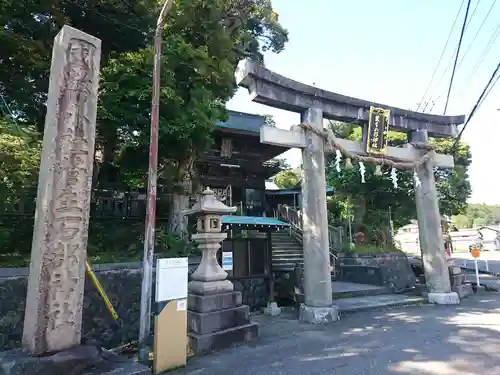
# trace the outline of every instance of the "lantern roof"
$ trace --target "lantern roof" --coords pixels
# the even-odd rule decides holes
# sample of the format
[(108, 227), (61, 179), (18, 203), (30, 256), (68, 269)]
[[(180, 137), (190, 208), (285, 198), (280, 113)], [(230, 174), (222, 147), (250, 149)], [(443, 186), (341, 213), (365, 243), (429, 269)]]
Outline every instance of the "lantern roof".
[(237, 207), (230, 207), (226, 205), (217, 199), (216, 198), (213, 191), (209, 187), (203, 191), (200, 200), (190, 209), (182, 212), (186, 215), (196, 215), (198, 216), (206, 214), (217, 214), (222, 215), (230, 213), (234, 213), (237, 209)]

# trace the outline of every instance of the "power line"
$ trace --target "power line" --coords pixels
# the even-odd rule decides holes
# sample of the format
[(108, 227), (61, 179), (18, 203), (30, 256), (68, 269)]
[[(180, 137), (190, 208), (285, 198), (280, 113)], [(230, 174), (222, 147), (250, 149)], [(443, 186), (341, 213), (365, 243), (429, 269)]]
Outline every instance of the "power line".
[[(441, 75), (432, 93), (429, 97), (429, 99), (423, 109), (425, 111), (429, 103), (431, 103), (435, 92), (438, 90), (450, 67), (452, 65), (453, 57), (452, 57), (449, 62), (446, 68)], [(461, 65), (462, 64), (466, 54), (468, 53), (474, 41), (477, 37), (480, 31), (478, 30), (467, 50), (460, 60), (457, 66), (457, 70)], [(496, 2), (496, 0), (494, 0), (492, 5), (483, 19), (479, 29), (481, 29), (484, 25)], [(472, 19), (472, 15), (468, 20), (466, 27), (467, 28)], [(457, 47), (454, 52), (456, 54)], [(435, 101), (437, 102), (437, 98)]]
[(451, 38), (452, 33), (457, 22), (461, 11), (464, 4), (465, 0), (462, 0), (462, 2), (457, 13), (454, 21), (452, 25), (445, 44), (442, 50), (441, 55), (435, 68), (430, 81), (429, 82), (421, 99), (417, 106), (416, 110), (418, 111), (423, 102), (428, 91), (431, 86), (438, 69), (443, 57), (449, 42)]
[(454, 79), (457, 64), (463, 38), (463, 37), (467, 23), (468, 15), (470, 7), (471, 1), (472, 0), (468, 0), (466, 11), (462, 28), (458, 45), (455, 59), (449, 86), (445, 104), (445, 106), (443, 114), (445, 115), (447, 110), (450, 95)]
[(127, 24), (119, 20), (109, 16), (105, 15), (94, 9), (91, 9), (85, 6), (79, 4), (73, 1), (72, 5), (74, 5), (80, 8), (80, 9), (92, 12), (114, 23), (125, 27), (131, 30), (132, 30), (136, 31), (140, 33), (144, 36), (148, 36), (148, 33), (145, 32), (137, 28)]
[(496, 78), (494, 82), (490, 85), (490, 87), (480, 103), (478, 107), (479, 108), (493, 89), (500, 78), (500, 73)]
[(467, 82), (472, 79), (472, 77), (476, 74), (479, 69), (480, 66), (484, 60), (494, 44), (496, 40), (500, 35), (500, 22), (499, 22), (494, 31), (488, 42), (480, 55), (476, 63), (464, 80), (465, 84), (461, 87), (464, 87)]
[(466, 55), (467, 55), (480, 32), (490, 14), (492, 10), (495, 5), (497, 0), (494, 0), (492, 4), (484, 18), (476, 33), (471, 42), (467, 48), (467, 49), (460, 60), (458, 64), (458, 67), (460, 67)]
[[(464, 125), (458, 135), (453, 145), (452, 146), (451, 151), (453, 152), (461, 137), (467, 125), (468, 125), (480, 106), (484, 101), (498, 81), (498, 77), (496, 76), (500, 68), (500, 63), (498, 63), (497, 66), (483, 90), (480, 96), (471, 111)], [(495, 81), (492, 85), (493, 79)]]

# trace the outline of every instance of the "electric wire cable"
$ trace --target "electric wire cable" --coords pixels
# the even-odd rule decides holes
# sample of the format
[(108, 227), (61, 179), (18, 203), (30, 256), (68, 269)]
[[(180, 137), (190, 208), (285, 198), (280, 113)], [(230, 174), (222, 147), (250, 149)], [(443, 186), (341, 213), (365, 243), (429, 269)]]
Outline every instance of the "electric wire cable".
[[(441, 75), (435, 88), (431, 91), (432, 95), (429, 95), (429, 99), (426, 103), (422, 111), (425, 112), (429, 103), (433, 103), (432, 109), (438, 101), (441, 96), (440, 94), (437, 99), (433, 100), (434, 94), (435, 92), (439, 92), (439, 89), (443, 80), (448, 72), (453, 60), (453, 57), (451, 58), (446, 68)], [(463, 55), (458, 63), (457, 68), (458, 70), (463, 62), (466, 55), (467, 55), (485, 23), (489, 16), (497, 1), (498, 0), (494, 0), (487, 13), (484, 17), (478, 30), (473, 38), (472, 42), (468, 46), (466, 51)], [(474, 11), (466, 25), (466, 30), (472, 18)], [(475, 8), (477, 10), (477, 4)], [(493, 34), (497, 31), (495, 30)], [(454, 54), (457, 50), (456, 48)]]
[(499, 81), (497, 75), (500, 68), (500, 63), (498, 63), (497, 66), (483, 90), (471, 111), (457, 137), (451, 148), (452, 154), (454, 150), (467, 126), (470, 122), (473, 117), (477, 112), (480, 106), (484, 101), (491, 91), (496, 83)]
[(455, 17), (455, 19), (451, 27), (445, 44), (442, 50), (441, 55), (436, 65), (430, 81), (429, 82), (421, 99), (417, 106), (416, 111), (418, 111), (424, 100), (437, 72), (447, 47), (452, 35), (454, 29), (457, 22), (463, 6), (465, 1), (466, 0), (462, 0), (462, 2), (457, 13)]
[(448, 107), (449, 101), (450, 96), (455, 75), (459, 56), (465, 30), (466, 29), (468, 16), (471, 2), (471, 0), (468, 0), (466, 11), (462, 28), (458, 44), (456, 55), (452, 72), (449, 85), (448, 91), (444, 108), (443, 115), (445, 115)]
[(469, 72), (464, 80), (464, 84), (462, 86), (462, 90), (466, 85), (475, 75), (478, 71), (481, 65), (484, 61), (486, 57), (500, 35), (500, 20), (493, 33), (485, 47), (482, 52), (478, 58), (476, 63), (473, 67)]
[(458, 68), (459, 68), (464, 60), (464, 59), (470, 50), (472, 46), (477, 38), (485, 23), (491, 13), (492, 10), (495, 5), (497, 0), (494, 0), (492, 4), (479, 27), (475, 35), (462, 56), (458, 64)]
[[(464, 80), (464, 83), (458, 91), (462, 91), (466, 84), (477, 72), (489, 51), (500, 34), (500, 22), (499, 22), (492, 34), (485, 48), (480, 55), (477, 62), (473, 68), (469, 73)], [(447, 69), (443, 72), (433, 92), (438, 91), (440, 85), (449, 69), (449, 64)], [(433, 94), (429, 98), (423, 110), (424, 112), (429, 103), (432, 102)], [(438, 99), (434, 100), (437, 102)], [(460, 62), (458, 66), (460, 66)]]

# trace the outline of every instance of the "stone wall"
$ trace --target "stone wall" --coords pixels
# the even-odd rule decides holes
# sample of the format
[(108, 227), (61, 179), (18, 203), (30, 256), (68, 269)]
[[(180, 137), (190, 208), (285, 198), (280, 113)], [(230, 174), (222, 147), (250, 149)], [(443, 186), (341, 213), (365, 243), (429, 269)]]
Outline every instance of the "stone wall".
[(416, 283), (416, 279), (407, 257), (405, 253), (387, 253), (369, 254), (347, 253), (338, 254), (340, 266), (339, 280), (376, 285), (386, 286), (396, 292), (400, 292), (414, 287)]
[[(141, 279), (141, 263), (125, 263), (121, 264), (96, 265), (94, 268), (97, 276), (123, 323), (118, 325), (113, 319), (95, 288), (90, 280), (86, 280), (84, 301), (83, 324), (84, 337), (98, 339), (104, 347), (111, 348), (136, 340), (139, 330)], [(0, 351), (18, 347), (21, 343), (27, 285), (28, 269), (0, 268)], [(239, 280), (233, 280), (236, 290), (242, 291), (244, 304), (249, 305), (254, 310), (266, 305), (268, 289), (264, 278), (248, 278)], [(194, 272), (199, 262), (199, 258), (190, 262), (190, 273)]]

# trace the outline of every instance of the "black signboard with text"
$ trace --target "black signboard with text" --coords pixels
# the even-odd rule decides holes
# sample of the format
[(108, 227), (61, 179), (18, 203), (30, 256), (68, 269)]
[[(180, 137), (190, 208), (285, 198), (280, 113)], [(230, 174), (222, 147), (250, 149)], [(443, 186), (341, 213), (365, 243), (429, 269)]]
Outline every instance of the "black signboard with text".
[(387, 137), (389, 129), (389, 123), (390, 111), (385, 109), (381, 108), (370, 107), (369, 119), (368, 123), (366, 139), (365, 149), (364, 151), (369, 154), (381, 154), (385, 153), (387, 145)]

